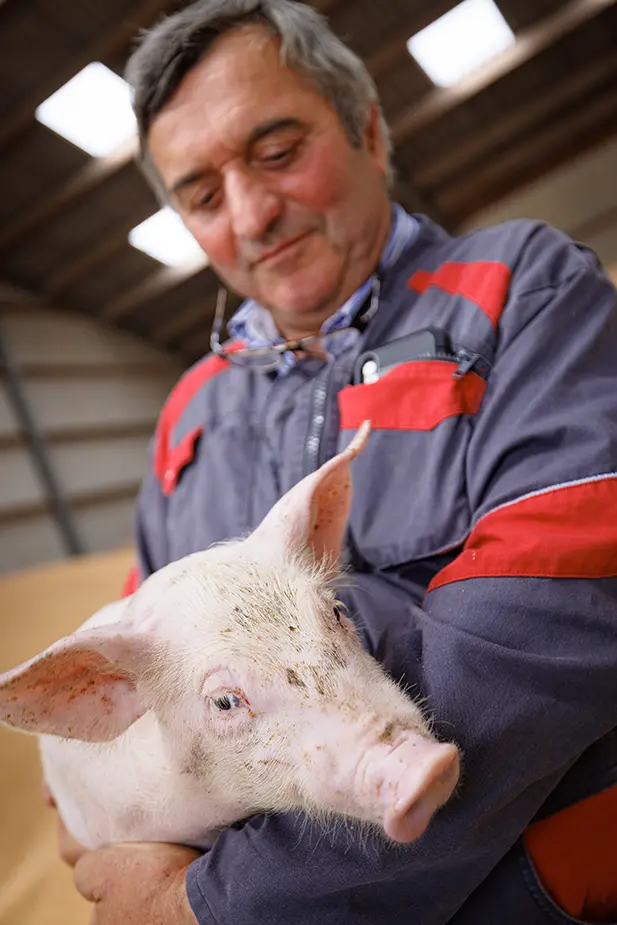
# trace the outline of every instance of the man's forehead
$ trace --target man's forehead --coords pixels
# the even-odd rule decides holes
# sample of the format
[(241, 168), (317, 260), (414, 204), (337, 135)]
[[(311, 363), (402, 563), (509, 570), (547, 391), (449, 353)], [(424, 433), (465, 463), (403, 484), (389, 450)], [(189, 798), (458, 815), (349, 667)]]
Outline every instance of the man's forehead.
[(210, 111), (220, 118), (231, 107), (244, 109), (257, 115), (271, 99), (276, 99), (281, 92), (302, 91), (302, 80), (281, 62), (278, 42), (259, 26), (246, 31), (234, 30), (218, 39), (200, 62), (188, 72), (172, 96), (153, 120), (151, 131), (156, 131), (157, 127), (168, 123), (176, 127), (177, 122), (194, 114), (206, 120)]
[(309, 84), (281, 62), (278, 42), (261, 27), (255, 26), (233, 31), (221, 37), (198, 65), (188, 73), (172, 97), (153, 121), (149, 135), (149, 145), (155, 162), (192, 154), (194, 148), (205, 155), (218, 144), (229, 148), (229, 154), (250, 142), (253, 134), (261, 132), (264, 125), (291, 118), (301, 107), (301, 96), (307, 95), (307, 108), (314, 108), (316, 92)]

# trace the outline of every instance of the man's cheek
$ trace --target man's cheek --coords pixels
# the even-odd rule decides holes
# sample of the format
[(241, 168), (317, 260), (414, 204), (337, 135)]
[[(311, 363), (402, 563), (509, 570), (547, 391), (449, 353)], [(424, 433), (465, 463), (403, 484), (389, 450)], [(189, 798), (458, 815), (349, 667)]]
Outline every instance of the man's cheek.
[(233, 268), (237, 261), (235, 242), (228, 225), (220, 221), (203, 220), (198, 216), (185, 218), (185, 223), (187, 228), (207, 256), (214, 269), (221, 268), (223, 274), (226, 268)]
[(281, 180), (280, 191), (289, 201), (290, 207), (295, 202), (313, 212), (323, 214), (336, 207), (347, 198), (349, 184), (348, 159), (340, 152), (325, 147), (317, 149), (302, 170), (290, 173)]

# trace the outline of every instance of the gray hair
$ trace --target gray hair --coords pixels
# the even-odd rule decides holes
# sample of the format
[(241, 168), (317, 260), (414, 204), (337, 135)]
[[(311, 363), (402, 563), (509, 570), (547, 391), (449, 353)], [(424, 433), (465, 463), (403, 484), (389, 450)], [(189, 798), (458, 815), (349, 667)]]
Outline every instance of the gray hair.
[[(299, 75), (307, 78), (336, 111), (351, 145), (360, 149), (372, 105), (378, 106), (381, 133), (389, 155), (391, 151), (390, 134), (381, 110), (376, 87), (363, 62), (331, 30), (325, 18), (306, 4), (292, 0), (199, 0), (183, 10), (164, 19), (142, 37), (127, 66), (126, 78), (133, 90), (133, 106), (138, 126), (140, 145), (140, 165), (146, 177), (163, 202), (166, 195), (161, 179), (149, 154), (147, 138), (152, 122), (170, 99), (188, 72), (204, 58), (211, 46), (220, 35), (246, 24), (260, 24), (280, 40), (281, 60)], [(392, 181), (392, 171), (389, 165), (387, 178), (389, 186)]]

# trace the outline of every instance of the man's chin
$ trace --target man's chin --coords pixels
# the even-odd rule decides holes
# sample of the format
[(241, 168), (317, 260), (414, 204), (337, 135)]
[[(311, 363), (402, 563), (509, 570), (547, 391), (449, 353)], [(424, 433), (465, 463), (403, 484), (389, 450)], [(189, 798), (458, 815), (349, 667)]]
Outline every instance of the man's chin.
[(328, 285), (325, 279), (315, 280), (316, 271), (295, 274), (293, 278), (272, 286), (269, 291), (267, 301), (274, 316), (286, 316), (290, 318), (315, 319), (321, 323), (338, 309), (337, 295), (340, 288), (337, 280)]

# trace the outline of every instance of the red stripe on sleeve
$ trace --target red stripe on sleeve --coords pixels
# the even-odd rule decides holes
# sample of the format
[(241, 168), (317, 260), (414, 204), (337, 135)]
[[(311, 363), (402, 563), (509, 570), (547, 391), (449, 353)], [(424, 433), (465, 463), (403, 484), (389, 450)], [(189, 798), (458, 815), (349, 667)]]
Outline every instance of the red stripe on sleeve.
[(459, 380), (452, 376), (457, 366), (446, 361), (430, 360), (405, 363), (391, 370), (378, 382), (345, 387), (338, 395), (341, 429), (357, 429), (364, 420), (370, 419), (373, 429), (414, 430), (427, 431), (432, 429), (448, 417), (465, 414), (475, 414), (479, 408), (486, 386), (485, 382), (477, 373), (469, 372)]
[[(155, 434), (154, 461), (154, 472), (164, 494), (169, 495), (175, 489), (178, 473), (178, 467), (169, 465), (174, 451), (171, 445), (171, 437), (173, 430), (185, 408), (204, 383), (228, 367), (228, 361), (215, 355), (211, 355), (198, 364), (182, 377), (170, 394), (160, 415)], [(195, 444), (195, 433), (191, 432), (192, 439), (191, 448)], [(183, 454), (187, 447), (182, 450)]]
[(121, 597), (127, 597), (134, 593), (140, 585), (141, 581), (141, 577), (139, 568), (137, 565), (133, 565), (130, 569), (127, 575), (124, 583), (122, 589)]
[(617, 576), (617, 475), (610, 475), (583, 482), (559, 486), (506, 505), (484, 516), (473, 530), (458, 557), (436, 575), (428, 588), (428, 592), (446, 584), (472, 578), (514, 576), (569, 578), (596, 578)]
[(424, 293), (428, 287), (435, 286), (453, 295), (460, 295), (477, 304), (490, 320), (493, 326), (497, 325), (507, 298), (511, 276), (511, 269), (503, 263), (488, 261), (477, 261), (469, 263), (453, 262), (446, 262), (433, 272), (417, 270), (408, 281), (408, 287), (419, 293)]

